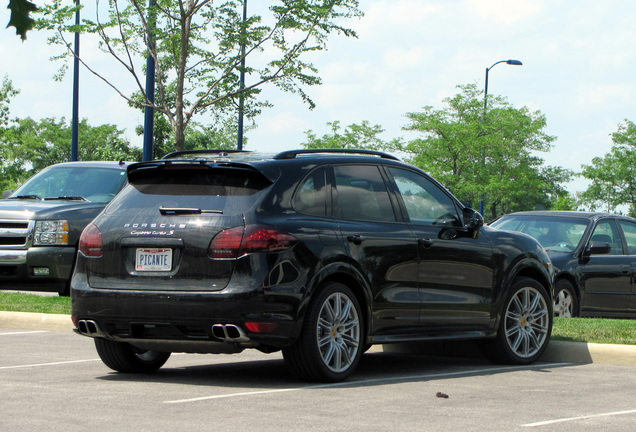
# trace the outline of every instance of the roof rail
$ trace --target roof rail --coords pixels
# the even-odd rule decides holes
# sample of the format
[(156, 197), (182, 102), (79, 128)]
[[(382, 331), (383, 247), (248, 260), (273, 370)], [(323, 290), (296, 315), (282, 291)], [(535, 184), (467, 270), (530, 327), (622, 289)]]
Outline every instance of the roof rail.
[(394, 160), (401, 160), (395, 156), (380, 151), (361, 149), (303, 149), (301, 150), (296, 150), (284, 151), (274, 156), (274, 159), (293, 159), (302, 154), (316, 154), (320, 153), (343, 154), (352, 154), (369, 155), (378, 156), (382, 158)]
[(215, 149), (201, 149), (199, 150), (185, 150), (172, 152), (165, 155), (160, 159), (170, 159), (181, 156), (188, 155), (216, 154), (217, 156), (222, 157), (228, 156), (233, 153), (252, 153), (249, 151), (237, 150)]

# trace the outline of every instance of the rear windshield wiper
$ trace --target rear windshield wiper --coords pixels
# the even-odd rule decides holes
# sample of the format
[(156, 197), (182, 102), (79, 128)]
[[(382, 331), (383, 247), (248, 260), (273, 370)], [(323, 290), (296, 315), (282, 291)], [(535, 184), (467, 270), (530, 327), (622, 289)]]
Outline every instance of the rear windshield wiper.
[(46, 200), (66, 200), (85, 201), (89, 201), (85, 198), (80, 196), (60, 196), (58, 197), (48, 197), (43, 199)]
[(197, 208), (176, 208), (160, 207), (159, 210), (162, 215), (174, 215), (197, 214), (202, 214), (206, 213), (219, 214), (223, 214), (223, 210), (208, 210)]
[(33, 199), (42, 200), (43, 198), (37, 195), (33, 194), (28, 194), (30, 195), (21, 195), (7, 198), (10, 199)]

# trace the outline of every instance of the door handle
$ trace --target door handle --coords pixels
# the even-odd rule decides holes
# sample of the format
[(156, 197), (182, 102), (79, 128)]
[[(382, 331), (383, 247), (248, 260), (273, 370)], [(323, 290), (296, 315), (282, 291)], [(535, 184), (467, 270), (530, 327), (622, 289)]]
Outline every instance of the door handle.
[(422, 246), (427, 249), (431, 247), (434, 243), (435, 242), (431, 239), (425, 238), (422, 238), (418, 239), (418, 244)]
[(365, 237), (361, 235), (348, 235), (347, 238), (348, 241), (353, 243), (356, 245), (360, 245), (365, 239)]

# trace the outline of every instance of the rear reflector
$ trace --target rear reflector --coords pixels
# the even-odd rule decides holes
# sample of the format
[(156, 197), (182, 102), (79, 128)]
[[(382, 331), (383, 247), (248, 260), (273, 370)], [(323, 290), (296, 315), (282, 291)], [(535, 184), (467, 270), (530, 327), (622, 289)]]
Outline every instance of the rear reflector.
[(277, 329), (278, 325), (274, 323), (262, 322), (246, 322), (245, 325), (248, 330), (253, 333), (271, 333)]

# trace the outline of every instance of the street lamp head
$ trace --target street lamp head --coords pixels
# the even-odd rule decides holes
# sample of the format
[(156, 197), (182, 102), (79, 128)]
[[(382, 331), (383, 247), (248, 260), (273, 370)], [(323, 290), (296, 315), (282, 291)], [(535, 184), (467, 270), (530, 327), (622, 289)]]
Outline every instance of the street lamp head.
[(511, 59), (506, 61), (506, 63), (509, 65), (522, 65), (522, 62), (518, 60)]

